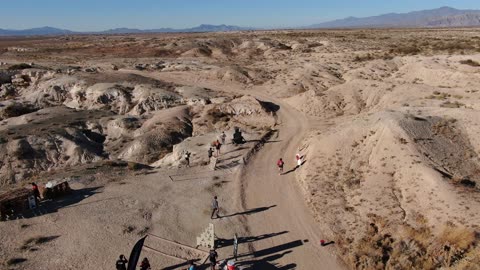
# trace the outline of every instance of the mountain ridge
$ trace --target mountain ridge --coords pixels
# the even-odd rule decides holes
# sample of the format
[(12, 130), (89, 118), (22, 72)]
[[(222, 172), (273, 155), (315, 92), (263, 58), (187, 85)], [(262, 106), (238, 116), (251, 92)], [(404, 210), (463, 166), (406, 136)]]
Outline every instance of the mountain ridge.
[(203, 32), (221, 32), (238, 31), (253, 30), (256, 28), (221, 24), (221, 25), (202, 24), (198, 26), (190, 28), (179, 29), (169, 28), (147, 29), (145, 30), (133, 28), (117, 28), (100, 31), (72, 31), (64, 29), (47, 26), (35, 28), (19, 30), (5, 29), (0, 29), (0, 36), (39, 36), (54, 35), (77, 34), (123, 34), (146, 33), (166, 33), (170, 32), (174, 33)]
[[(345, 18), (317, 24), (313, 24), (308, 26), (288, 29), (311, 29), (334, 28), (378, 28), (427, 27), (436, 27), (440, 28), (451, 27), (469, 27), (480, 26), (480, 10), (461, 10), (445, 6), (435, 9), (416, 11), (405, 13), (390, 13), (374, 16), (360, 18), (351, 16)], [(100, 31), (75, 31), (47, 26), (22, 30), (0, 29), (0, 36), (37, 36), (60, 35), (87, 34), (128, 34), (151, 33), (181, 33), (204, 32), (225, 32), (255, 30), (260, 30), (260, 28), (246, 27), (222, 24), (218, 25), (206, 24), (202, 24), (194, 27), (180, 29), (170, 28), (144, 29), (128, 28), (124, 27), (111, 29)]]
[[(342, 19), (310, 25), (306, 28), (368, 28), (395, 27), (399, 28), (404, 27), (457, 27), (480, 26), (480, 10), (461, 10), (445, 6), (435, 9), (426, 10), (407, 12), (409, 13), (390, 13), (374, 16), (358, 18), (356, 17), (349, 17)], [(448, 18), (455, 18), (455, 20), (451, 20)], [(478, 15), (479, 20), (475, 20)]]

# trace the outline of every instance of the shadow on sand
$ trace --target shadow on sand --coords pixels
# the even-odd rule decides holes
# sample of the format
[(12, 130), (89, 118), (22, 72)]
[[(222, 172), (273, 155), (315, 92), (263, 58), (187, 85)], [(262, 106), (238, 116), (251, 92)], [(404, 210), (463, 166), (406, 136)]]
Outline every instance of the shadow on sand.
[[(238, 269), (249, 270), (285, 270), (296, 269), (297, 265), (294, 263), (284, 265), (274, 262), (291, 253), (293, 249), (301, 246), (309, 240), (297, 240), (269, 248), (264, 249), (248, 253), (241, 254), (237, 257), (237, 261), (236, 265)], [(274, 233), (253, 237), (247, 237), (239, 238), (240, 244), (253, 242), (289, 233), (286, 231), (282, 232)], [(166, 270), (183, 269), (189, 265), (189, 262), (184, 262), (179, 264), (173, 265), (162, 269)], [(209, 263), (205, 264), (206, 260), (203, 263), (197, 260), (196, 263), (201, 265), (197, 266), (197, 269), (210, 269)], [(219, 247), (226, 247), (233, 244), (233, 239), (221, 240), (225, 242)], [(229, 257), (224, 259), (227, 261), (234, 258)]]
[(234, 168), (240, 165), (240, 161), (239, 160), (235, 160), (229, 163), (224, 165), (225, 164), (221, 164), (222, 162), (218, 162), (220, 163), (220, 166), (217, 162), (217, 164), (215, 168), (221, 170), (225, 170), (229, 169)]
[(330, 242), (322, 243), (321, 246), (323, 247), (335, 244), (335, 241), (328, 241)]
[[(281, 235), (288, 233), (288, 231), (281, 231), (283, 232), (265, 234), (257, 236), (238, 237), (238, 243), (241, 244), (249, 243), (263, 240), (267, 239)], [(234, 239), (227, 239), (217, 238), (215, 242), (215, 246), (218, 248), (233, 246), (234, 242)]]
[(298, 166), (296, 166), (290, 170), (280, 174), (282, 175), (286, 175), (294, 172), (302, 166), (307, 162), (307, 160), (303, 160), (305, 161), (302, 161), (301, 166), (296, 165)]
[[(52, 200), (47, 200), (40, 202), (39, 206), (36, 208), (21, 214), (16, 215), (11, 219), (19, 219), (23, 218), (27, 219), (56, 212), (62, 208), (72, 207), (76, 207), (78, 203), (91, 196), (101, 192), (96, 191), (102, 187), (95, 187), (91, 188), (87, 188), (79, 190), (72, 190), (71, 193), (59, 198)], [(109, 200), (108, 198), (104, 200)], [(94, 202), (90, 202), (89, 204)]]
[[(162, 268), (162, 270), (166, 270), (183, 269), (187, 269), (190, 265), (190, 261), (188, 261), (174, 265), (168, 267)], [(201, 263), (201, 260), (199, 259), (193, 260), (193, 262), (198, 265), (196, 269), (202, 270), (204, 269), (208, 269), (206, 265), (202, 266), (198, 266), (199, 263)]]
[(240, 269), (248, 270), (259, 269), (272, 270), (276, 270), (280, 269), (285, 270), (290, 269), (294, 269), (298, 266), (293, 263), (285, 265), (281, 265), (274, 262), (277, 260), (292, 252), (292, 249), (299, 247), (303, 245), (303, 240), (297, 240), (288, 243), (265, 249), (253, 252), (254, 253), (243, 254), (238, 257), (246, 257), (253, 256), (252, 260), (239, 261), (237, 265), (242, 267), (244, 267)]
[(272, 205), (272, 206), (265, 207), (261, 207), (252, 209), (242, 212), (232, 214), (228, 215), (222, 216), (222, 218), (226, 218), (241, 215), (250, 215), (258, 213), (269, 210), (271, 208), (276, 207), (276, 205)]

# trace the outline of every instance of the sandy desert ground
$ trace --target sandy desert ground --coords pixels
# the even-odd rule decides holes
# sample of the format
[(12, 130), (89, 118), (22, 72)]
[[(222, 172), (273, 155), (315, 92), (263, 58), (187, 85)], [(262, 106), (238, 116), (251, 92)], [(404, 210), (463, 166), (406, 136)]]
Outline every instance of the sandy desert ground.
[[(99, 35), (0, 39), (0, 194), (36, 182), (69, 180), (73, 193), (59, 200), (43, 202), (33, 213), (0, 222), (0, 263), (2, 269), (112, 269), (119, 254), (128, 255), (138, 238), (148, 235), (145, 245), (168, 255), (145, 248), (141, 255), (150, 258), (152, 269), (187, 269), (186, 259), (205, 260), (205, 252), (163, 241), (158, 236), (190, 246), (210, 222), (214, 223), (220, 259), (231, 258), (234, 233), (240, 237), (238, 267), (247, 269), (480, 269), (480, 138), (480, 35), (478, 29), (386, 29), (382, 30), (260, 31), (203, 34)], [(209, 168), (207, 150), (224, 130), (228, 141), (222, 148), (216, 171)], [(210, 220), (211, 200), (217, 194), (223, 218)], [(247, 143), (238, 146), (229, 143), (235, 126), (242, 130)], [(280, 176), (275, 164), (280, 157), (286, 161), (285, 173)], [(297, 152), (304, 156), (301, 168), (295, 168)], [(192, 153), (189, 168), (183, 158), (186, 150)], [(332, 243), (322, 247), (321, 239)]]

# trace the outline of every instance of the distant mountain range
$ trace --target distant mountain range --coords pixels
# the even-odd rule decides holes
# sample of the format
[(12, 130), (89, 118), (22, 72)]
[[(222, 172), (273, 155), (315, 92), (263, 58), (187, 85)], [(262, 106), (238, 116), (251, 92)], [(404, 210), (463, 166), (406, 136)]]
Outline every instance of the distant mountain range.
[(185, 32), (185, 33), (192, 32), (224, 32), (235, 31), (254, 30), (254, 28), (234, 26), (230, 25), (213, 25), (203, 24), (197, 27), (181, 29), (168, 28), (164, 28), (144, 30), (139, 29), (123, 28), (119, 28), (98, 32), (96, 33), (107, 34), (117, 34), (138, 33), (168, 33), (168, 32), (172, 33)]
[(67, 30), (50, 27), (43, 27), (39, 28), (35, 28), (22, 30), (11, 30), (1, 29), (0, 27), (0, 36), (26, 36), (47, 35), (57, 35), (74, 34), (75, 32)]
[[(449, 7), (442, 7), (437, 9), (411, 12), (402, 14), (394, 13), (362, 18), (350, 17), (343, 19), (311, 25), (303, 28), (315, 29), (318, 28), (385, 28), (390, 27), (394, 28), (409, 27), (469, 27), (480, 26), (480, 10), (460, 10)], [(23, 30), (12, 30), (0, 29), (0, 36), (34, 36), (57, 35), (88, 34), (119, 34), (142, 33), (161, 33), (216, 32), (255, 30), (255, 28), (249, 27), (243, 27), (228, 25), (213, 25), (203, 24), (196, 27), (183, 29), (163, 28), (146, 30), (126, 28), (119, 28), (96, 32), (78, 32), (50, 27), (35, 28)]]
[(442, 7), (437, 9), (398, 14), (399, 13), (393, 13), (370, 17), (361, 18), (351, 17), (343, 19), (326, 22), (309, 26), (308, 28), (381, 28), (392, 27), (396, 28), (405, 27), (465, 27), (480, 26), (480, 10), (460, 10), (448, 7)]
[(181, 29), (165, 28), (143, 30), (139, 29), (125, 28), (119, 28), (102, 31), (94, 32), (78, 32), (62, 29), (50, 27), (45, 27), (28, 29), (24, 30), (14, 30), (0, 29), (0, 36), (35, 36), (58, 35), (85, 34), (113, 34), (146, 33), (179, 33), (183, 32), (187, 33), (192, 32), (222, 32), (237, 31), (254, 30), (254, 28), (247, 27), (243, 27), (227, 25), (213, 25), (203, 24), (197, 27)]

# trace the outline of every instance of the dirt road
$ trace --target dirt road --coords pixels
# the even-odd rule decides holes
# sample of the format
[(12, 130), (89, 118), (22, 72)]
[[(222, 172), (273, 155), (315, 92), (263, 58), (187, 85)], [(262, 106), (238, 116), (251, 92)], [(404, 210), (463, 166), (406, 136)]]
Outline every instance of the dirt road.
[[(306, 204), (299, 186), (295, 179), (295, 156), (303, 136), (309, 126), (307, 119), (291, 107), (277, 100), (273, 101), (281, 106), (278, 112), (280, 124), (278, 128), (278, 137), (272, 138), (254, 158), (249, 162), (241, 179), (244, 183), (244, 202), (247, 209), (263, 207), (270, 207), (267, 211), (246, 217), (251, 235), (280, 234), (267, 240), (252, 243), (256, 255), (262, 259), (266, 269), (306, 269), (342, 269), (341, 264), (336, 259), (333, 246), (321, 247), (319, 242), (322, 237), (321, 233)], [(279, 176), (276, 166), (276, 162), (281, 156), (284, 160), (286, 174)]]

